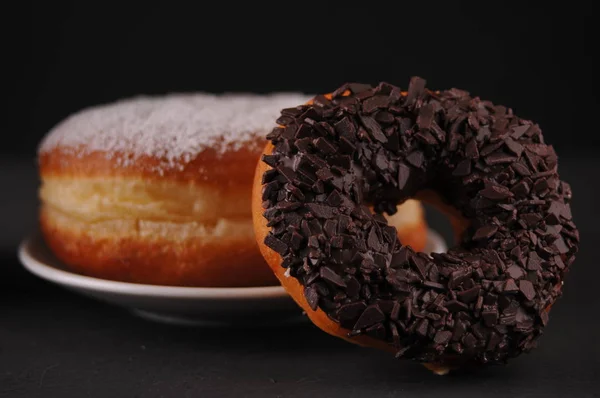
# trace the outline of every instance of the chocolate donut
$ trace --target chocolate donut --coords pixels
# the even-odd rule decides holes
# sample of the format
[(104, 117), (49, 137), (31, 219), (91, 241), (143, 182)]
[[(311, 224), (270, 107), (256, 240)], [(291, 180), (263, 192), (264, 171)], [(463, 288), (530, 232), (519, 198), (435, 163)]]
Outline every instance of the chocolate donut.
[[(375, 87), (356, 83), (343, 85), (329, 96), (318, 95), (310, 104), (282, 110), (277, 127), (267, 137), (272, 144), (258, 168), (264, 186), (255, 196), (255, 226), (263, 254), (284, 285), (300, 303), (317, 327), (357, 344), (391, 350), (396, 356), (427, 363), (438, 369), (468, 364), (501, 363), (533, 348), (548, 322), (549, 309), (561, 293), (563, 280), (578, 251), (579, 234), (570, 214), (571, 186), (558, 178), (556, 153), (551, 145), (546, 144), (539, 125), (515, 116), (510, 108), (483, 101), (462, 90), (430, 91), (422, 78), (413, 77), (406, 92), (384, 82)], [(440, 206), (453, 219), (459, 243), (446, 253), (427, 255), (402, 244), (382, 214), (393, 213), (397, 205), (410, 198), (421, 198)]]

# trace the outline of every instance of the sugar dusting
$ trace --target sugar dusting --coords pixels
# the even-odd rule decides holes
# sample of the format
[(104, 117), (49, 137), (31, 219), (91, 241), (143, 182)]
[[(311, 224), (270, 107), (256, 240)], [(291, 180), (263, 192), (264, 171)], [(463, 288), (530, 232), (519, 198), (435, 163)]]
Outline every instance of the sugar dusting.
[(228, 93), (220, 95), (205, 93), (176, 93), (163, 96), (140, 96), (82, 110), (68, 117), (52, 129), (40, 143), (39, 154), (58, 148), (82, 156), (89, 153), (99, 151), (105, 152), (107, 157), (116, 161), (119, 166), (128, 166), (144, 155), (160, 159), (159, 173), (162, 169), (181, 168), (208, 147), (215, 148), (220, 155), (226, 151), (257, 146), (256, 137), (266, 135), (274, 126), (281, 109), (302, 104), (312, 97), (298, 93), (276, 93), (265, 95), (245, 93)]

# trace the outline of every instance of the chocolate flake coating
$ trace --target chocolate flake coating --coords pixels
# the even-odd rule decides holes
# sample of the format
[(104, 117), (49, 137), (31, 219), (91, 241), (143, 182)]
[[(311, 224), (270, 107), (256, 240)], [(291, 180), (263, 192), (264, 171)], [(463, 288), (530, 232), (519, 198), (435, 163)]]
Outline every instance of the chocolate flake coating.
[[(424, 79), (413, 77), (404, 96), (399, 88), (384, 82), (375, 87), (362, 84), (347, 84), (334, 91), (331, 99), (318, 95), (313, 104), (282, 111), (278, 133), (268, 135), (275, 151), (261, 160), (273, 168), (263, 174), (263, 207), (270, 231), (264, 243), (278, 253), (291, 275), (304, 285), (305, 296), (312, 310), (320, 309), (354, 336), (363, 334), (387, 342), (397, 350), (396, 357), (448, 364), (473, 363), (501, 363), (533, 348), (548, 321), (548, 309), (561, 294), (562, 282), (578, 250), (579, 234), (573, 222), (569, 204), (572, 194), (569, 185), (559, 180), (555, 150), (545, 143), (539, 126), (517, 117), (506, 107), (494, 105), (456, 89), (438, 92), (427, 89)], [(378, 212), (394, 213), (396, 205), (423, 189), (433, 189), (471, 223), (460, 245), (443, 254), (425, 255), (403, 245)], [(375, 215), (365, 205), (373, 205)]]

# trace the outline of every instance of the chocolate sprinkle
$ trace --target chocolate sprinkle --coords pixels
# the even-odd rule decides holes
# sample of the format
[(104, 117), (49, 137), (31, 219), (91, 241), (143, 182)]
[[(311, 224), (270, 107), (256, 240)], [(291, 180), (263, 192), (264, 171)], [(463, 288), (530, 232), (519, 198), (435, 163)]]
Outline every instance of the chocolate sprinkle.
[[(376, 87), (354, 83), (345, 85), (334, 91), (330, 100), (319, 95), (313, 104), (282, 111), (278, 130), (268, 136), (275, 149), (261, 160), (271, 167), (263, 176), (263, 208), (270, 230), (264, 244), (282, 256), (282, 263), (303, 286), (305, 297), (311, 310), (322, 310), (333, 321), (348, 330), (348, 336), (364, 335), (389, 343), (396, 351), (396, 357), (439, 363), (501, 363), (533, 348), (549, 320), (547, 309), (560, 296), (563, 280), (578, 250), (579, 234), (573, 222), (569, 205), (572, 195), (569, 185), (559, 180), (556, 155), (552, 147), (544, 143), (540, 127), (515, 116), (511, 110), (470, 96), (467, 92), (455, 89), (438, 92), (428, 90), (423, 79), (413, 77), (404, 96), (399, 88), (383, 82)], [(471, 223), (460, 245), (443, 254), (425, 255), (403, 245), (381, 215), (372, 213), (366, 205), (371, 205), (377, 213), (394, 213), (396, 205), (425, 188), (436, 190)]]
[(325, 279), (326, 280), (339, 287), (346, 287), (346, 284), (341, 277), (337, 274), (331, 269), (328, 267), (324, 266), (320, 268), (320, 272), (321, 278)]
[(265, 244), (276, 252), (283, 256), (284, 255), (285, 255), (288, 249), (288, 246), (283, 242), (281, 240), (270, 234), (265, 239)]
[(494, 225), (487, 225), (478, 229), (473, 236), (472, 240), (477, 240), (488, 239), (494, 236), (498, 229), (498, 227)]
[(318, 305), (319, 295), (315, 288), (310, 286), (304, 289), (304, 294), (307, 301), (309, 305), (312, 310), (316, 310)]
[(354, 326), (353, 330), (359, 330), (372, 325), (376, 324), (385, 320), (385, 315), (377, 305), (371, 305), (364, 310), (360, 316), (360, 317)]

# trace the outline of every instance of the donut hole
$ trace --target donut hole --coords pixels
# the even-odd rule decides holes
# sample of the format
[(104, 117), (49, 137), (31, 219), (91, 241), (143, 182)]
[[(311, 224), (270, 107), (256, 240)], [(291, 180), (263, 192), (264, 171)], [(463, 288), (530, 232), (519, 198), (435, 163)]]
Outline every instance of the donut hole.
[(448, 215), (444, 213), (434, 206), (433, 204), (423, 203), (425, 217), (427, 224), (430, 229), (434, 230), (440, 234), (448, 245), (452, 245), (458, 238), (454, 233), (452, 224)]

